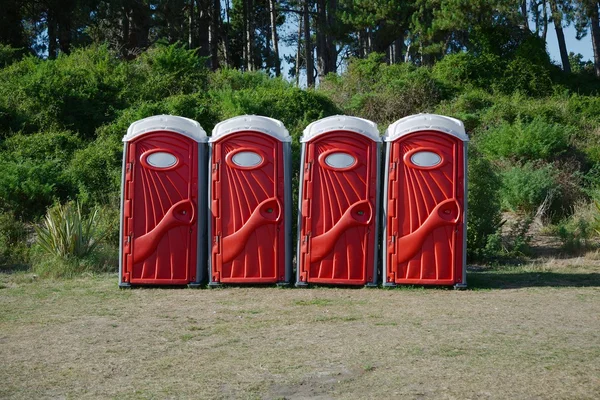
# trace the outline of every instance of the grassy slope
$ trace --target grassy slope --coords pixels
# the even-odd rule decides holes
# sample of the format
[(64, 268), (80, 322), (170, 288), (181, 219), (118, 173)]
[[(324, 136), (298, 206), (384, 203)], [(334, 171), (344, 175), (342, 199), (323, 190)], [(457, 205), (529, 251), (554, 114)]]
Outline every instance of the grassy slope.
[(157, 398), (180, 397), (209, 398), (491, 398), (599, 398), (600, 390), (600, 263), (590, 260), (583, 263), (571, 262), (470, 272), (471, 291), (407, 289), (385, 290), (319, 288), (304, 290), (268, 288), (228, 288), (221, 290), (172, 290), (162, 289), (118, 290), (114, 274), (63, 281), (33, 280), (29, 274), (0, 275), (0, 398)]

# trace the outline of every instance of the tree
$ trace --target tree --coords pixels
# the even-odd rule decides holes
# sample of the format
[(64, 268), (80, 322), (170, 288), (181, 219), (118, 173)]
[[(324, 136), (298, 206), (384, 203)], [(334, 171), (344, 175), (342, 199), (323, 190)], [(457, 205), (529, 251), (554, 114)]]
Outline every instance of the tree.
[(577, 30), (577, 39), (580, 39), (587, 34), (588, 28), (591, 32), (592, 45), (594, 57), (594, 68), (596, 76), (600, 78), (600, 19), (599, 15), (600, 1), (594, 0), (578, 0), (575, 4), (574, 16), (575, 22), (575, 26)]
[[(571, 69), (564, 35), (562, 27), (563, 17), (564, 14), (559, 5), (557, 0), (551, 0), (549, 1), (552, 14), (552, 20), (554, 24), (557, 37), (563, 70), (567, 73), (571, 73)], [(563, 8), (569, 7), (570, 3), (569, 1), (562, 1)]]

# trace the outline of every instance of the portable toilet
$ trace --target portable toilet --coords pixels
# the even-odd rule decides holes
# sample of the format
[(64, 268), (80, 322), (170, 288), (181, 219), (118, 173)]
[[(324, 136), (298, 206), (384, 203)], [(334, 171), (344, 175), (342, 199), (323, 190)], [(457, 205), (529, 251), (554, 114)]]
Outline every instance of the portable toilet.
[(466, 286), (466, 218), (467, 198), (466, 163), (468, 138), (462, 122), (453, 118), (431, 114), (419, 114), (403, 118), (390, 125), (384, 137), (386, 144), (383, 215), (383, 277), (385, 286), (393, 286), (397, 284), (444, 285)]
[(119, 280), (120, 287), (138, 284), (167, 285), (200, 284), (204, 278), (206, 267), (206, 236), (205, 225), (206, 194), (198, 193), (206, 188), (206, 134), (197, 121), (181, 117), (160, 114), (132, 123), (123, 139), (124, 145), (122, 187)]
[(216, 125), (209, 142), (210, 191), (209, 195), (210, 219), (209, 225), (210, 253), (209, 265), (210, 275), (209, 285), (214, 286), (224, 283), (269, 283), (288, 284), (291, 278), (291, 137), (281, 121), (261, 116), (247, 115), (231, 118)]
[(305, 286), (310, 283), (352, 285), (377, 285), (377, 260), (378, 180), (380, 160), (381, 139), (375, 123), (361, 118), (346, 116), (332, 116), (311, 123), (305, 130), (302, 139), (298, 217), (297, 286)]

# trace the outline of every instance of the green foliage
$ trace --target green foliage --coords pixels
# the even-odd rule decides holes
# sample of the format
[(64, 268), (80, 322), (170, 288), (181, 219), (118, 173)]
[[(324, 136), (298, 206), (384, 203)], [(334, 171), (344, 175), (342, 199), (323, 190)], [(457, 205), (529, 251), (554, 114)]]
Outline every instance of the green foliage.
[(488, 130), (479, 137), (479, 147), (486, 156), (492, 159), (503, 158), (522, 161), (533, 160), (552, 160), (567, 151), (572, 130), (570, 127), (549, 123), (541, 117), (536, 117), (530, 122), (524, 122), (519, 118), (513, 123), (503, 122), (499, 125)]
[(36, 226), (35, 230), (37, 235), (32, 257), (33, 271), (42, 277), (61, 278), (71, 278), (85, 272), (100, 272), (115, 271), (118, 263), (118, 207), (110, 206), (105, 206), (101, 208), (94, 207), (86, 214), (79, 203), (70, 202), (63, 205), (58, 204), (50, 208), (40, 226)]
[(434, 65), (432, 75), (440, 84), (454, 92), (461, 92), (467, 89), (478, 88), (508, 94), (515, 92), (520, 92), (532, 96), (542, 96), (552, 94), (554, 81), (553, 77), (556, 71), (556, 67), (552, 65), (543, 45), (535, 38), (528, 38), (520, 43), (517, 48), (504, 56), (491, 52), (450, 54)]
[(12, 115), (10, 129), (18, 131), (32, 132), (54, 126), (60, 129), (68, 129), (79, 133), (85, 138), (93, 136), (95, 128), (108, 121), (113, 117), (115, 108), (123, 107), (123, 99), (119, 93), (129, 86), (128, 65), (120, 62), (104, 47), (91, 47), (86, 49), (74, 51), (70, 56), (61, 56), (55, 60), (43, 61), (30, 56), (0, 71), (0, 107), (10, 110)]
[(21, 220), (17, 219), (10, 213), (0, 213), (0, 269), (19, 267), (27, 264), (28, 260), (28, 248), (26, 243), (28, 232), (26, 225)]
[(3, 172), (0, 176), (0, 209), (13, 212), (19, 218), (31, 219), (43, 214), (46, 208), (56, 200), (64, 200), (74, 195), (73, 185), (65, 170), (74, 152), (81, 144), (80, 138), (68, 131), (49, 131), (28, 135), (18, 134), (7, 139), (0, 147), (0, 168)]
[(470, 146), (468, 157), (468, 196), (467, 237), (467, 256), (470, 261), (486, 259), (496, 254), (498, 248), (494, 244), (495, 236), (499, 230), (501, 221), (499, 192), (500, 184), (500, 179), (493, 165), (478, 152), (475, 147)]
[(488, 90), (493, 87), (498, 78), (502, 75), (502, 62), (500, 56), (494, 54), (488, 53), (477, 55), (470, 53), (463, 53), (449, 54), (434, 65), (432, 69), (432, 76), (447, 88), (455, 92), (460, 92), (466, 89), (479, 88), (483, 88)]
[(157, 46), (143, 53), (132, 65), (132, 77), (135, 83), (135, 91), (130, 91), (131, 101), (127, 104), (132, 105), (138, 100), (153, 101), (159, 101), (168, 96), (193, 93), (206, 90), (208, 72), (205, 66), (205, 60), (197, 56), (195, 50), (187, 50), (181, 43), (169, 46)]
[(533, 213), (548, 198), (550, 202), (559, 197), (561, 188), (558, 182), (558, 172), (555, 167), (549, 164), (542, 164), (531, 162), (524, 162), (526, 163), (514, 165), (502, 171), (501, 175), (502, 181), (501, 197), (502, 201), (502, 206), (506, 209), (513, 211), (522, 211), (526, 213)]
[(187, 50), (179, 45), (155, 47), (130, 63), (119, 60), (106, 46), (94, 46), (74, 51), (70, 56), (62, 55), (55, 60), (43, 61), (33, 57), (28, 57), (0, 71), (0, 111), (5, 110), (10, 114), (5, 117), (10, 124), (6, 127), (0, 127), (0, 134), (9, 135), (11, 131), (32, 132), (52, 126), (77, 132), (85, 139), (92, 139), (97, 128), (113, 120), (120, 111), (142, 101), (160, 102), (168, 96), (201, 92), (206, 89), (208, 72), (202, 59), (196, 56), (194, 51)]
[(52, 255), (64, 258), (82, 258), (92, 253), (101, 238), (98, 235), (97, 225), (98, 211), (94, 210), (87, 216), (83, 214), (80, 203), (67, 203), (63, 205), (59, 204), (48, 209), (47, 213), (41, 225), (34, 227), (37, 235), (36, 242), (47, 255)]
[(24, 53), (23, 49), (10, 47), (11, 46), (0, 43), (0, 69), (10, 65), (18, 61), (22, 57)]
[(443, 94), (442, 89), (431, 76), (431, 70), (427, 68), (419, 68), (409, 64), (386, 65), (383, 61), (381, 54), (373, 53), (366, 59), (353, 59), (348, 66), (348, 70), (342, 78), (332, 75), (326, 77), (320, 89), (347, 113), (372, 120), (378, 123), (390, 123), (407, 115), (431, 110), (440, 100)]

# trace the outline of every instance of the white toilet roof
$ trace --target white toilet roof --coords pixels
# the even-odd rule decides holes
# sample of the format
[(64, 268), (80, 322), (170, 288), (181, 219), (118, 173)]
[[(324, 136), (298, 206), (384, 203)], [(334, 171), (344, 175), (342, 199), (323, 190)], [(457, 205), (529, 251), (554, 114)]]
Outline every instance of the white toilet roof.
[(393, 141), (400, 137), (417, 131), (428, 130), (435, 130), (447, 133), (456, 137), (464, 141), (470, 141), (465, 131), (463, 122), (457, 119), (445, 116), (434, 114), (428, 114), (424, 113), (405, 117), (391, 124), (386, 131), (384, 137), (384, 141), (388, 142)]
[(313, 122), (306, 127), (300, 142), (306, 142), (328, 132), (343, 130), (355, 132), (363, 135), (375, 141), (380, 142), (381, 138), (379, 132), (375, 123), (366, 119), (351, 116), (335, 115), (318, 120)]
[(123, 142), (128, 142), (140, 136), (151, 132), (164, 130), (178, 133), (188, 137), (198, 142), (206, 142), (208, 139), (206, 133), (197, 121), (187, 118), (169, 115), (156, 115), (139, 120), (131, 124), (128, 129), (126, 134), (123, 138)]
[(291, 142), (292, 138), (282, 122), (276, 119), (254, 115), (244, 115), (242, 116), (234, 117), (221, 122), (216, 125), (213, 130), (209, 142), (213, 142), (218, 140), (227, 135), (242, 131), (258, 131), (269, 135), (283, 142)]

